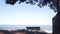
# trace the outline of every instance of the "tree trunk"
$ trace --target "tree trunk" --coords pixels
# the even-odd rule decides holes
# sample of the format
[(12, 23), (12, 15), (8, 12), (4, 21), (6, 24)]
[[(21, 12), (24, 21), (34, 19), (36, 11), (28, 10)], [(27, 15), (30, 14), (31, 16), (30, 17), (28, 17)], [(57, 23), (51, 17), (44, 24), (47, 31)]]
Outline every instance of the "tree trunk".
[(58, 12), (53, 18), (52, 22), (53, 24), (52, 23), (53, 27), (53, 34), (60, 34), (60, 12), (58, 10)]

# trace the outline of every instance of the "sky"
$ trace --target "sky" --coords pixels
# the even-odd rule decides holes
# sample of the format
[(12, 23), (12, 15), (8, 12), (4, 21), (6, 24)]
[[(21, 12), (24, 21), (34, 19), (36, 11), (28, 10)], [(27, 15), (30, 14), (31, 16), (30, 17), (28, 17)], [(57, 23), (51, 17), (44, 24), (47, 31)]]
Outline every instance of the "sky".
[(23, 3), (19, 4), (17, 3), (14, 5), (9, 5), (4, 2), (4, 0), (0, 0), (0, 25), (52, 25), (52, 19), (55, 15), (57, 13), (53, 13), (55, 12), (47, 6), (40, 8), (36, 5), (32, 5)]

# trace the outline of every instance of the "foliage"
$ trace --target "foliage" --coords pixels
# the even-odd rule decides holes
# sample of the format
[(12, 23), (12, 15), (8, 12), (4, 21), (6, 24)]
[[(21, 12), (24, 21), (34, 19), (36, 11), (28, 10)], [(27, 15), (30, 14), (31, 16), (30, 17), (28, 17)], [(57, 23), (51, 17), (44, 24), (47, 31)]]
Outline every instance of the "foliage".
[(37, 6), (41, 7), (39, 8), (46, 6), (48, 6), (55, 11), (56, 11), (56, 9), (54, 5), (53, 4), (52, 0), (7, 0), (5, 1), (7, 5), (8, 4), (13, 5), (17, 2), (19, 2), (19, 4), (23, 2), (25, 2), (27, 4), (35, 5), (37, 2), (38, 5)]

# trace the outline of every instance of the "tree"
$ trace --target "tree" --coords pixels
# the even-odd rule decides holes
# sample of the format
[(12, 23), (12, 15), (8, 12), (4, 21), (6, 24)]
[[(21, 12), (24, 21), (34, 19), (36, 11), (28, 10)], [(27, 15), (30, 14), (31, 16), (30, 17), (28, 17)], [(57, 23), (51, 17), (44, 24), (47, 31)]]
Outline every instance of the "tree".
[(55, 7), (53, 5), (52, 0), (6, 0), (6, 4), (14, 5), (15, 3), (19, 1), (19, 4), (25, 2), (27, 4), (35, 5), (37, 3), (39, 4), (37, 6), (41, 7), (40, 8), (48, 5), (49, 7), (55, 11), (56, 11)]
[(57, 14), (53, 17), (53, 22), (52, 20), (53, 24), (53, 34), (60, 34), (60, 0), (54, 0), (53, 3), (57, 10)]
[(5, 0), (6, 4), (14, 5), (15, 3), (19, 1), (19, 4), (25, 2), (27, 4), (35, 5), (37, 3), (39, 5), (36, 5), (40, 7), (40, 8), (45, 6), (49, 6), (52, 10), (55, 10), (53, 11), (58, 13), (53, 17), (53, 22), (52, 20), (53, 26), (53, 34), (60, 34), (60, 9), (59, 11), (60, 7), (60, 0), (6, 0), (6, 2)]

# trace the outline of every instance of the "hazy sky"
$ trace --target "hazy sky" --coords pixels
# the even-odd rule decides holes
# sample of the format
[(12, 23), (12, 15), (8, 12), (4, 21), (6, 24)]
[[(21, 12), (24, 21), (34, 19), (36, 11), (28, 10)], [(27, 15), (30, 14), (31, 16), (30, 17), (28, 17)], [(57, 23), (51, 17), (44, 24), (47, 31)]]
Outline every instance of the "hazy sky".
[(5, 4), (6, 3), (2, 0), (0, 0), (0, 24), (4, 24), (7, 25), (5, 24), (12, 25), (52, 25), (52, 18), (55, 14), (53, 10), (52, 10), (48, 7), (46, 6), (42, 8), (40, 8), (36, 5), (32, 5), (23, 3), (19, 4), (18, 3), (12, 6), (13, 5), (9, 5)]

